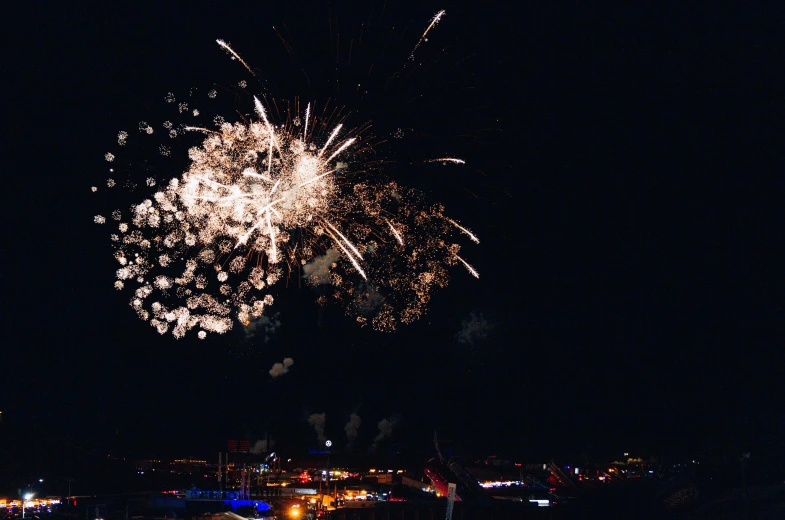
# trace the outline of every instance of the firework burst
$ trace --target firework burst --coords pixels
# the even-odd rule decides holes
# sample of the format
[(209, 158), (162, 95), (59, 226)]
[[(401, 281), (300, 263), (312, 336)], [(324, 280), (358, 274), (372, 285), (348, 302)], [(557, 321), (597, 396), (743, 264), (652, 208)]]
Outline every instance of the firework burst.
[[(315, 117), (309, 103), (303, 114), (295, 103), (284, 120), (271, 120), (268, 114), (270, 105), (254, 96), (254, 115), (231, 123), (219, 115), (210, 126), (163, 124), (169, 137), (202, 136), (187, 152), (187, 168), (161, 185), (153, 176), (145, 180), (152, 194), (126, 211), (111, 212), (116, 227), (111, 235), (118, 264), (115, 288), (132, 292), (129, 303), (136, 313), (163, 334), (170, 332), (178, 339), (194, 328), (202, 339), (208, 332), (223, 333), (231, 329), (235, 320), (247, 325), (273, 303), (276, 285), (295, 276), (323, 289), (317, 300), (320, 304), (338, 303), (361, 325), (369, 324), (378, 330), (389, 331), (418, 319), (425, 313), (433, 291), (448, 284), (450, 267), (461, 263), (475, 278), (480, 276), (459, 254), (461, 246), (453, 240), (462, 233), (478, 243), (476, 235), (445, 215), (442, 205), (428, 203), (422, 193), (383, 177), (373, 156), (369, 124), (347, 129), (343, 118)], [(200, 111), (180, 102), (178, 112), (198, 116)], [(218, 44), (251, 70), (228, 44), (218, 39)], [(139, 127), (142, 134), (153, 135), (153, 127), (144, 122)], [(125, 146), (129, 134), (122, 130), (117, 144)], [(100, 225), (111, 221), (99, 214), (93, 219)], [(460, 159), (445, 158), (434, 161), (464, 164)], [(171, 149), (161, 144), (160, 154), (170, 157)], [(106, 161), (114, 161), (115, 155), (106, 153)], [(166, 101), (175, 105), (171, 92)], [(215, 99), (215, 90), (206, 97)]]

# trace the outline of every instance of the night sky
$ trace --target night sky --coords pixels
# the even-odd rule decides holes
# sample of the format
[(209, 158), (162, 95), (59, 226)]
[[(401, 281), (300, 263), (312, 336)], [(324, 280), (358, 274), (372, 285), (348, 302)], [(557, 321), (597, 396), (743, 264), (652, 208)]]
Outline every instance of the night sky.
[[(211, 457), (233, 438), (259, 439), (268, 431), (282, 450), (300, 454), (317, 443), (308, 415), (325, 412), (327, 437), (344, 447), (344, 425), (353, 411), (363, 419), (354, 451), (368, 452), (381, 419), (394, 419), (393, 436), (378, 448), (426, 460), (434, 430), (467, 455), (495, 454), (536, 462), (552, 457), (618, 457), (623, 451), (674, 458), (740, 451), (784, 464), (785, 407), (782, 378), (785, 331), (785, 211), (785, 130), (781, 9), (767, 9), (762, 2), (734, 8), (636, 3), (617, 10), (595, 8), (584, 2), (476, 3), (386, 2), (349, 3), (201, 2), (151, 6), (144, 2), (13, 8), (4, 25), (2, 177), (3, 237), (0, 258), (3, 362), (0, 366), (0, 466), (20, 472), (57, 474), (64, 453), (111, 453), (129, 457)], [(426, 319), (389, 335), (359, 328), (337, 308), (318, 308), (316, 291), (293, 281), (270, 309), (281, 323), (269, 340), (237, 331), (203, 340), (162, 336), (136, 316), (113, 286), (115, 266), (107, 230), (91, 222), (107, 201), (89, 190), (108, 176), (104, 153), (112, 147), (117, 131), (156, 117), (167, 92), (253, 79), (213, 43), (225, 38), (264, 78), (274, 97), (320, 101), (330, 96), (373, 123), (377, 136), (403, 127), (413, 143), (401, 161), (445, 152), (467, 159), (466, 168), (397, 167), (403, 182), (419, 188), (480, 235), (481, 246), (463, 243), (464, 256), (482, 273), (478, 281), (456, 266), (449, 286), (437, 293)], [(347, 83), (335, 89), (332, 78), (360, 78), (371, 61), (390, 75), (399, 70), (433, 14), (444, 7), (448, 13), (422, 46), (406, 80), (383, 92), (383, 80), (359, 103)], [(370, 19), (379, 37), (348, 60), (347, 44)], [(289, 373), (273, 381), (266, 371), (287, 356), (296, 362)], [(470, 342), (460, 342), (462, 326), (473, 318), (486, 323)], [(291, 57), (272, 26), (294, 45)], [(246, 100), (237, 99), (236, 109), (250, 113)]]

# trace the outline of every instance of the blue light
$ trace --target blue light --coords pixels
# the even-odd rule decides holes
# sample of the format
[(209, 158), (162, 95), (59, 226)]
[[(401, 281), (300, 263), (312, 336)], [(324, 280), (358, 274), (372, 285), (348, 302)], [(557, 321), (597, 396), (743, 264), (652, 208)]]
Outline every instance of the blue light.
[(256, 507), (257, 511), (267, 511), (271, 509), (271, 507), (268, 503), (264, 502), (242, 499), (226, 499), (222, 502), (231, 508), (231, 510), (236, 511), (238, 507), (249, 507), (253, 506)]

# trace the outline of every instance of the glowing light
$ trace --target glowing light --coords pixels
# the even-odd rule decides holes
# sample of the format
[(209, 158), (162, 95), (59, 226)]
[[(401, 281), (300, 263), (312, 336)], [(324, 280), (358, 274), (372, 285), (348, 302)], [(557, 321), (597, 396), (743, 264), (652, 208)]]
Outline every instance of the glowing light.
[(400, 245), (404, 245), (403, 239), (402, 238), (400, 234), (395, 228), (389, 220), (385, 219), (385, 220), (388, 224), (391, 231), (396, 239), (399, 243)]
[(250, 72), (254, 74), (253, 70), (250, 67), (228, 44), (224, 41), (220, 39), (216, 40), (217, 44), (229, 52)]
[(343, 151), (350, 146), (355, 142), (355, 138), (353, 138), (346, 141), (324, 162), (328, 162), (330, 161), (337, 156)]
[(426, 162), (432, 163), (441, 162), (446, 162), (458, 164), (465, 164), (465, 161), (461, 159), (456, 158), (444, 157), (445, 158), (441, 158), (433, 159)]
[(458, 229), (465, 234), (474, 242), (478, 244), (480, 243), (480, 240), (468, 229), (462, 226), (453, 220), (448, 218), (446, 218), (447, 221)]
[(322, 154), (325, 150), (330, 144), (340, 130), (342, 126), (342, 124), (338, 124), (330, 135), (328, 139), (321, 150), (320, 151), (318, 155), (321, 156)]
[(363, 279), (367, 281), (367, 277), (365, 273), (357, 261), (351, 253), (344, 247), (343, 243), (333, 236), (336, 244), (342, 249), (353, 265), (355, 269), (359, 272)]
[(362, 256), (353, 244), (338, 230), (331, 224), (325, 220), (325, 224), (341, 238), (349, 247), (354, 253), (358, 259), (362, 259)]
[(308, 121), (309, 123), (310, 113), (310, 103), (308, 103), (306, 110), (305, 117), (305, 121), (303, 135), (303, 139), (307, 139)]
[(456, 255), (456, 257), (464, 266), (475, 278), (479, 279), (479, 273), (469, 264), (462, 258), (460, 256)]
[(441, 19), (446, 13), (446, 10), (441, 10), (435, 14), (430, 23), (425, 30), (410, 54), (410, 59), (414, 59), (414, 55), (417, 50), (425, 39), (432, 28), (436, 26)]

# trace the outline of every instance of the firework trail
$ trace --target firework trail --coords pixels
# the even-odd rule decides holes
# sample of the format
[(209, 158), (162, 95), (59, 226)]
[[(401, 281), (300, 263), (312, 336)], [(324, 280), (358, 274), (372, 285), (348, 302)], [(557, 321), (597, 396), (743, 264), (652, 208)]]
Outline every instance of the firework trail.
[(440, 11), (436, 13), (418, 41), (411, 52), (410, 59), (413, 60), (416, 52), (422, 43), (426, 38), (431, 29), (437, 25), (441, 19), (446, 13), (445, 9)]
[(479, 279), (479, 273), (469, 264), (462, 258), (461, 257), (456, 255), (456, 257), (464, 266), (475, 278)]
[(217, 38), (216, 43), (223, 48), (233, 55), (250, 73), (255, 76), (254, 71), (250, 67), (225, 41)]
[[(310, 103), (308, 103), (306, 110), (305, 117), (305, 121), (303, 135), (303, 139), (307, 139), (308, 124), (310, 116)], [(335, 133), (339, 130), (341, 125), (338, 125), (338, 126), (334, 132), (330, 139), (331, 140)], [(325, 145), (325, 149), (329, 143), (329, 141)]]
[(400, 234), (389, 220), (385, 219), (385, 220), (388, 224), (391, 231), (396, 239), (399, 243), (400, 245), (404, 245), (403, 239)]
[[(459, 255), (461, 247), (452, 239), (456, 229), (478, 244), (479, 240), (471, 231), (444, 215), (444, 207), (427, 201), (422, 193), (387, 179), (365, 162), (373, 143), (368, 124), (346, 129), (343, 118), (313, 118), (311, 103), (307, 103), (302, 131), (296, 108), (284, 119), (274, 116), (281, 111), (253, 97), (253, 116), (230, 123), (218, 113), (212, 126), (163, 124), (169, 139), (189, 134), (201, 140), (187, 150), (187, 167), (164, 183), (150, 176), (146, 182), (150, 196), (126, 210), (111, 212), (112, 239), (118, 264), (115, 288), (131, 292), (129, 304), (139, 316), (162, 334), (170, 332), (178, 339), (196, 328), (198, 338), (231, 330), (236, 320), (246, 326), (262, 317), (266, 308), (274, 303), (274, 289), (278, 282), (306, 273), (305, 283), (324, 288), (318, 304), (338, 303), (361, 325), (388, 332), (423, 317), (433, 292), (449, 283), (449, 268), (460, 263), (476, 278), (479, 273)], [(216, 41), (251, 72), (249, 65), (222, 40)], [(141, 135), (154, 135), (153, 128), (144, 121), (139, 126)], [(187, 103), (178, 104), (179, 112), (197, 116), (201, 111), (188, 112)], [(442, 10), (430, 23), (417, 46), (443, 14)], [(106, 226), (110, 219), (98, 214), (93, 221)], [(442, 158), (430, 162), (464, 163), (460, 159)], [(118, 145), (126, 144), (129, 133), (121, 131)], [(159, 152), (170, 158), (170, 149), (161, 145)], [(106, 160), (117, 164), (113, 153), (106, 153)], [(106, 187), (113, 187), (117, 181), (109, 179)]]
[(431, 163), (435, 163), (440, 162), (445, 163), (447, 162), (457, 164), (465, 164), (465, 161), (461, 159), (455, 158), (446, 157), (444, 158), (439, 158), (426, 161), (426, 162)]
[(480, 242), (479, 238), (474, 235), (470, 230), (462, 226), (453, 220), (445, 217), (445, 221), (446, 220), (455, 227), (468, 236), (471, 240), (477, 244), (481, 243)]

